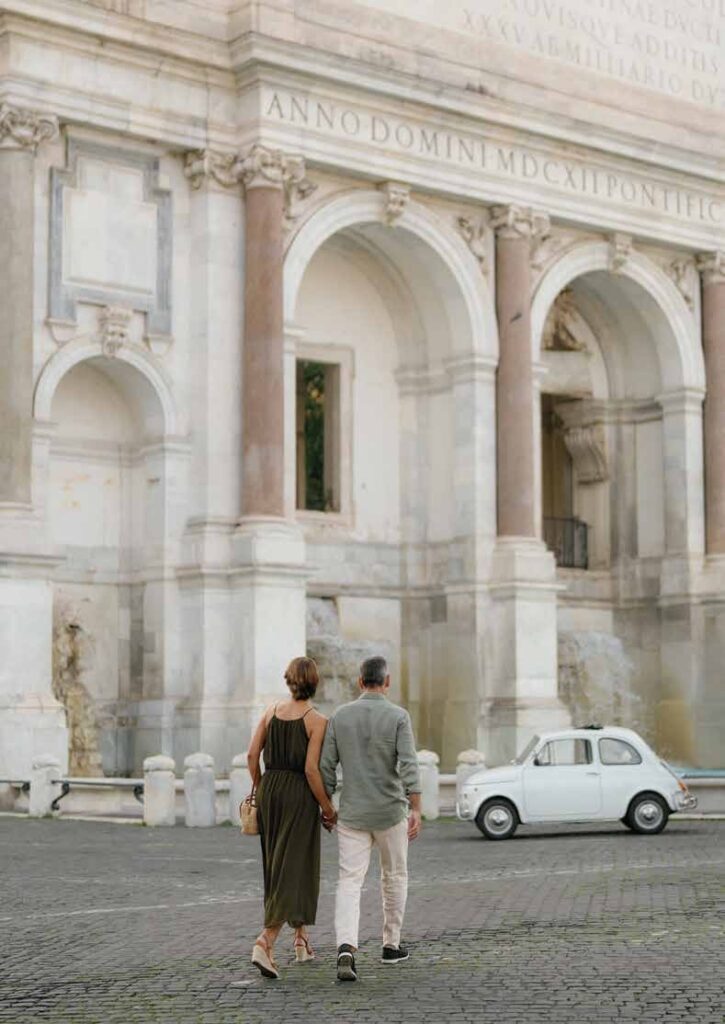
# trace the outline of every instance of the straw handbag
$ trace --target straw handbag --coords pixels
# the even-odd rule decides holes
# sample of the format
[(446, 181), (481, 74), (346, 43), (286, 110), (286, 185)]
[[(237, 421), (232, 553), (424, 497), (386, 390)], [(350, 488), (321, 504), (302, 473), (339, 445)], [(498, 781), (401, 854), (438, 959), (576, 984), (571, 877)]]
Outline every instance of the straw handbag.
[(239, 810), (241, 825), (241, 833), (245, 835), (258, 835), (259, 833), (256, 797), (256, 792), (253, 790), (240, 804)]

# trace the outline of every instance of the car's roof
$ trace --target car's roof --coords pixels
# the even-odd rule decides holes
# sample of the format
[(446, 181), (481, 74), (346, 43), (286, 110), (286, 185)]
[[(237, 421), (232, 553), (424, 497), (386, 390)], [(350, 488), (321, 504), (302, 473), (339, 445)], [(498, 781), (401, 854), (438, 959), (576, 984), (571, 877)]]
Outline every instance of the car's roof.
[(541, 740), (547, 740), (559, 738), (584, 738), (593, 739), (605, 737), (618, 738), (643, 745), (647, 745), (640, 735), (631, 729), (618, 726), (603, 726), (599, 728), (593, 728), (573, 727), (539, 733)]

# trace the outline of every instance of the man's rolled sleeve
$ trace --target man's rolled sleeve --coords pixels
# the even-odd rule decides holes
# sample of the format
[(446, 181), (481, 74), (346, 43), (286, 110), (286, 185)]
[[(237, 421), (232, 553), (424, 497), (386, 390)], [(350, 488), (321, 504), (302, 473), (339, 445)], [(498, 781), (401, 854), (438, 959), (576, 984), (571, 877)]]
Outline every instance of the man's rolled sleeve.
[(405, 711), (398, 724), (396, 740), (399, 773), (405, 788), (406, 795), (420, 793), (421, 789), (417, 755), (411, 721), (408, 713)]
[(328, 722), (320, 760), (320, 771), (327, 795), (332, 796), (337, 786), (337, 767), (339, 759), (333, 716)]

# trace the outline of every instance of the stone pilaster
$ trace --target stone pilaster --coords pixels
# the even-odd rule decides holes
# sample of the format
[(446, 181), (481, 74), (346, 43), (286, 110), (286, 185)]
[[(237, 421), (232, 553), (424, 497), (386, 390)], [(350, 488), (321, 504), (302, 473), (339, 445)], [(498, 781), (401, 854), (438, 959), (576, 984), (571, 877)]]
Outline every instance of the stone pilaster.
[(52, 693), (52, 614), (53, 590), (48, 578), (59, 561), (48, 549), (46, 539), (31, 508), (33, 357), (34, 217), (35, 153), (40, 145), (57, 137), (58, 129), (56, 118), (28, 109), (2, 103), (0, 112), (0, 550), (4, 569), (0, 583), (0, 749), (0, 777), (29, 778), (32, 762), (41, 755), (51, 756), (65, 773), (68, 762), (68, 738), (64, 710)]
[(0, 357), (2, 368), (0, 375), (0, 503), (29, 504), (31, 499), (32, 423), (34, 194), (34, 156), (39, 144), (54, 138), (59, 130), (56, 119), (28, 109), (4, 104), (0, 108), (0, 280), (2, 284), (2, 314), (0, 318)]
[(725, 449), (725, 250), (699, 255), (697, 262), (702, 281), (702, 341), (705, 361), (706, 383), (706, 395), (704, 405), (704, 448), (706, 549), (708, 554), (725, 555), (725, 461), (722, 454)]

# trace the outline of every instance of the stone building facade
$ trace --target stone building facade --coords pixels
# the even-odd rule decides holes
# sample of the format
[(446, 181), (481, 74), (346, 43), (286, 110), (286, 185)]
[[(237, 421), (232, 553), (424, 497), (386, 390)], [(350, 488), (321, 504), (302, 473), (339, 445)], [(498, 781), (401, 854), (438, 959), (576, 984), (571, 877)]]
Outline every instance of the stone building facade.
[(723, 1), (542, 0), (174, 0), (2, 0), (0, 9), (0, 777), (25, 775), (34, 753), (70, 754), (72, 771), (136, 772), (149, 753), (211, 752), (224, 771), (264, 705), (280, 694), (287, 659), (309, 648), (324, 667), (323, 707), (346, 697), (358, 655), (380, 649), (391, 658), (397, 696), (413, 713), (420, 745), (436, 749), (448, 768), (461, 748), (479, 747), (491, 763), (509, 758), (532, 731), (587, 716), (634, 725), (676, 762), (722, 768), (725, 756), (725, 74)]

